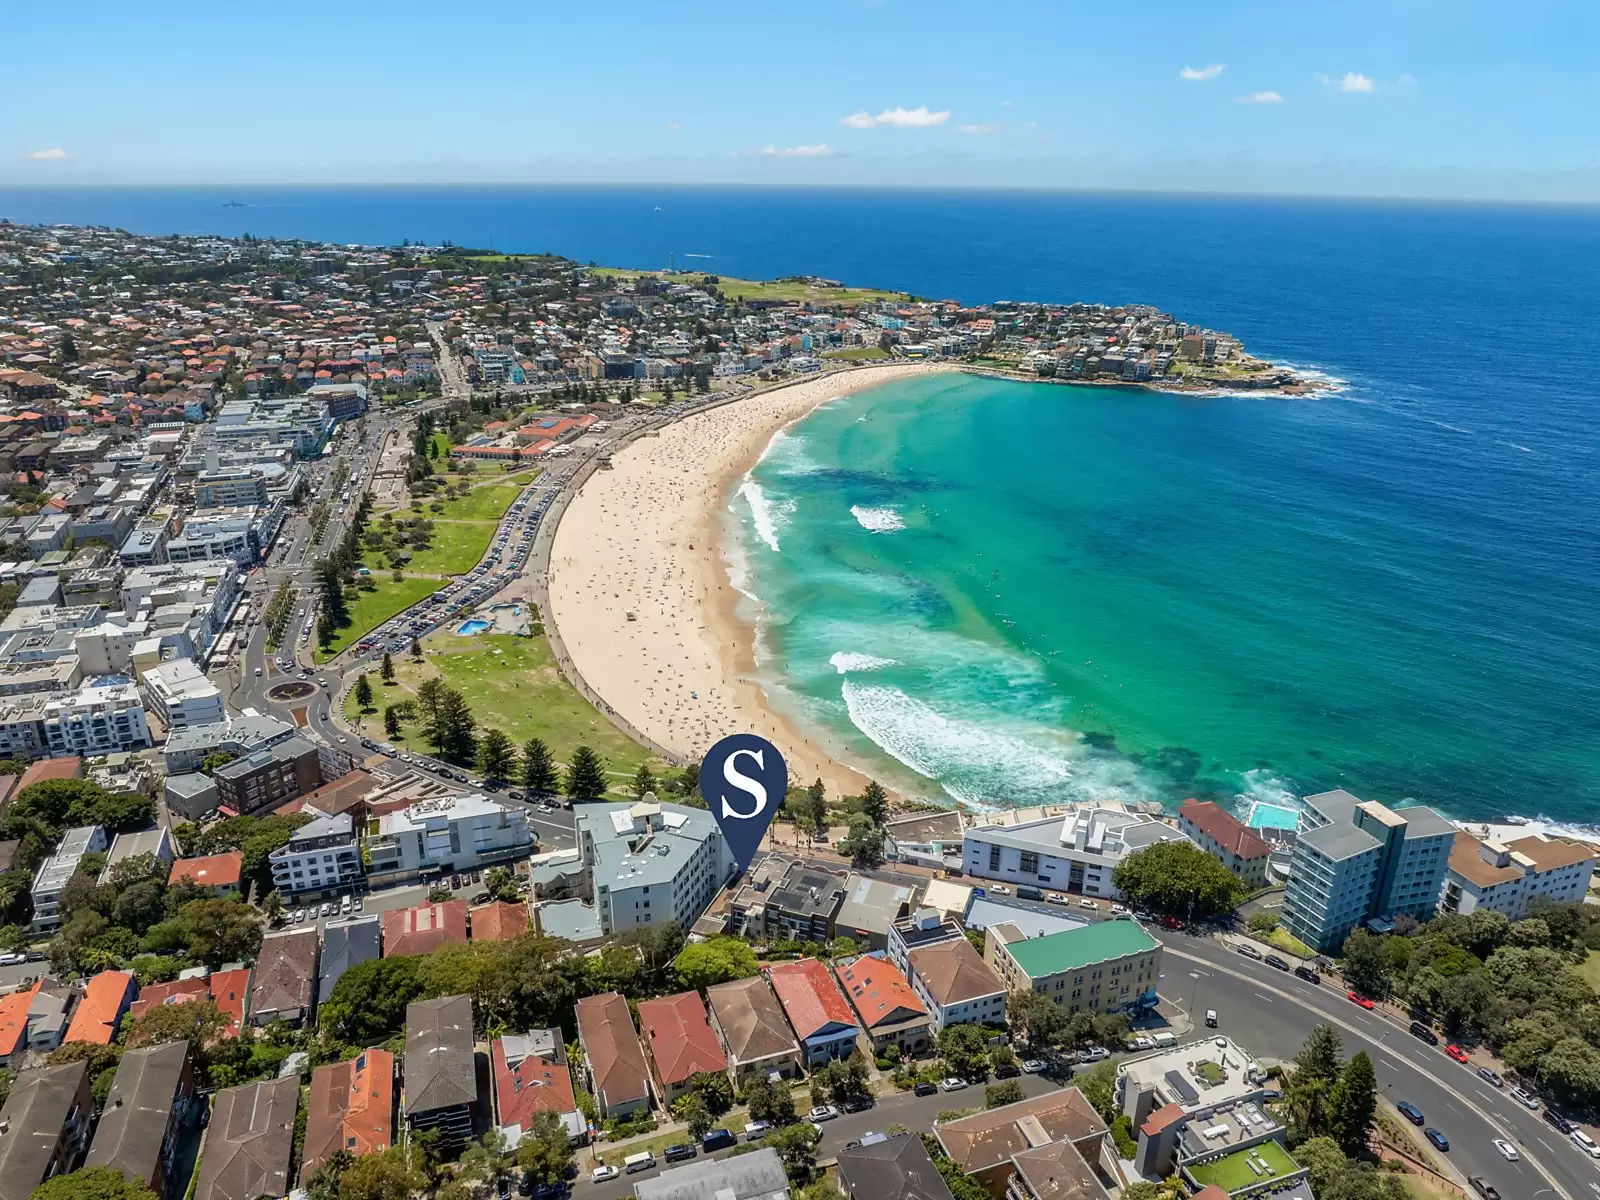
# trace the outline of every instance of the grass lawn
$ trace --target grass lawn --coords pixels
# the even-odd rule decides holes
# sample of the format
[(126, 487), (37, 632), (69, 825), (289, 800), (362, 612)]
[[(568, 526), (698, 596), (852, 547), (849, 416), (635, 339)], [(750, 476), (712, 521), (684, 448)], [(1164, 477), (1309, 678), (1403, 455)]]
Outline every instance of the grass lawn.
[(1584, 963), (1580, 965), (1579, 969), (1585, 980), (1594, 988), (1600, 991), (1600, 951), (1590, 950)]
[(430, 437), (437, 451), (437, 458), (441, 460), (446, 459), (451, 448), (451, 442), (448, 434), (441, 431), (435, 431)]
[(460, 498), (443, 501), (443, 511), (434, 512), (431, 499), (424, 499), (424, 515), (429, 519), (437, 521), (498, 521), (510, 507), (522, 490), (517, 484), (497, 483), (473, 488)]
[[(426, 574), (444, 576), (464, 574), (476, 566), (490, 544), (497, 526), (496, 521), (452, 521), (435, 519), (430, 547), (426, 550), (415, 552), (404, 568), (407, 573)], [(377, 566), (369, 562), (368, 566), (377, 571)]]
[[(904, 298), (907, 293), (855, 287), (828, 288), (791, 280), (757, 281), (736, 278), (706, 270), (719, 279), (717, 286), (727, 301), (753, 300), (790, 301), (849, 305)], [(606, 268), (594, 268), (596, 274), (602, 274), (622, 280), (632, 280), (649, 276), (662, 276), (662, 272)], [(701, 276), (699, 271), (680, 272), (671, 278), (678, 282), (693, 283)]]
[[(535, 735), (545, 739), (558, 763), (564, 764), (577, 745), (586, 743), (604, 759), (615, 790), (631, 778), (641, 761), (663, 766), (597, 712), (558, 672), (544, 636), (481, 635), (467, 638), (439, 631), (424, 640), (425, 663), (418, 664), (407, 655), (395, 655), (396, 684), (383, 686), (374, 670), (371, 680), (379, 713), (365, 715), (369, 735), (381, 736), (381, 711), (385, 705), (413, 697), (421, 680), (435, 674), (464, 695), (480, 724), (500, 728), (519, 746)], [(352, 721), (363, 719), (351, 695), (346, 702), (346, 716)]]
[(441, 588), (437, 579), (408, 577), (396, 584), (388, 573), (375, 574), (370, 579), (375, 585), (371, 591), (354, 589), (345, 592), (352, 623), (341, 631), (327, 651), (317, 650), (315, 654), (316, 661), (326, 661), (356, 641), (363, 635), (399, 612)]
[(1285, 929), (1280, 926), (1271, 931), (1268, 937), (1269, 942), (1274, 946), (1300, 958), (1309, 959), (1317, 957), (1315, 950), (1295, 937)]
[(880, 347), (875, 346), (869, 347), (854, 347), (835, 351), (823, 352), (822, 357), (826, 359), (858, 361), (886, 359), (891, 356)]
[[(1214, 1183), (1229, 1194), (1252, 1184), (1291, 1174), (1298, 1169), (1293, 1159), (1276, 1142), (1268, 1141), (1247, 1149), (1236, 1151), (1211, 1162), (1187, 1168), (1188, 1172), (1201, 1187)], [(1266, 1164), (1271, 1174), (1258, 1174), (1247, 1161), (1253, 1155)]]

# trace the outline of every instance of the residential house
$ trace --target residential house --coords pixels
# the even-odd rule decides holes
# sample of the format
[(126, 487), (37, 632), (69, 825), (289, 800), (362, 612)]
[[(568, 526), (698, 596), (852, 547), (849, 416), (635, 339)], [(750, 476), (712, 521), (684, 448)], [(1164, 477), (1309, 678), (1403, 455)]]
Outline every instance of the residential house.
[(83, 1167), (113, 1169), (150, 1188), (163, 1200), (170, 1200), (175, 1168), (185, 1129), (196, 1112), (196, 1083), (188, 1042), (175, 1042), (123, 1052)]
[(765, 972), (791, 1027), (800, 1041), (806, 1068), (853, 1055), (860, 1030), (852, 1011), (825, 966), (814, 958), (770, 965)]
[(524, 904), (496, 901), (471, 909), (468, 914), (471, 939), (475, 941), (511, 941), (521, 936), (528, 930), (530, 923), (528, 909)]
[(348, 812), (334, 815), (311, 813), (313, 820), (293, 831), (287, 844), (268, 856), (274, 887), (290, 896), (337, 891), (353, 888), (362, 878), (362, 863), (352, 815)]
[(383, 1049), (370, 1048), (349, 1060), (317, 1067), (312, 1071), (300, 1179), (303, 1185), (335, 1153), (343, 1149), (357, 1157), (383, 1152), (393, 1143), (396, 1094), (394, 1055)]
[(327, 921), (323, 924), (323, 940), (319, 963), (317, 1005), (326, 1003), (339, 979), (352, 966), (381, 957), (381, 920), (377, 913)]
[(249, 999), (251, 972), (248, 967), (209, 973), (202, 967), (171, 982), (147, 985), (140, 989), (138, 997), (129, 1009), (129, 1015), (135, 1018), (159, 1005), (190, 1002), (196, 1000), (210, 1000), (231, 1022), (222, 1032), (223, 1037), (237, 1037), (242, 1029)]
[(309, 1021), (314, 1011), (313, 999), (317, 978), (318, 938), (316, 928), (272, 931), (263, 937), (255, 969), (250, 998), (250, 1023), (259, 1026), (282, 1020), (294, 1025)]
[(649, 1074), (626, 1000), (614, 991), (580, 998), (575, 1006), (579, 1039), (584, 1054), (584, 1070), (601, 1117), (607, 1119), (647, 1109), (650, 1102)]
[(1164, 841), (1187, 840), (1180, 831), (1153, 817), (1105, 805), (1083, 805), (1064, 815), (1012, 823), (1000, 818), (965, 831), (963, 841), (963, 871), (968, 877), (1119, 900), (1122, 896), (1113, 883), (1114, 868), (1128, 855)]
[(47, 1054), (60, 1047), (64, 1040), (73, 1006), (78, 998), (76, 990), (72, 985), (41, 977), (29, 988), (17, 990), (0, 998), (0, 1067), (14, 1067), (22, 1054), (29, 1052)]
[(93, 1111), (87, 1063), (78, 1061), (18, 1072), (0, 1113), (0, 1200), (29, 1200), (40, 1183), (76, 1168), (88, 1142)]
[(129, 1009), (137, 992), (135, 978), (132, 972), (116, 971), (103, 971), (92, 977), (88, 982), (64, 1040), (68, 1042), (85, 1042), (109, 1046), (114, 1040), (122, 1017)]
[(414, 1135), (435, 1129), (440, 1135), (440, 1146), (447, 1151), (458, 1149), (471, 1137), (479, 1099), (475, 1066), (472, 1003), (466, 995), (409, 1003), (406, 1012), (405, 1084), (403, 1104), (405, 1124)]
[(495, 1040), (491, 1048), (491, 1068), (494, 1085), (496, 1123), (508, 1148), (514, 1148), (532, 1127), (536, 1113), (554, 1112), (572, 1144), (580, 1144), (587, 1139), (588, 1122), (578, 1106), (560, 1029), (535, 1029), (519, 1035), (509, 1035)]
[(711, 1023), (721, 1039), (727, 1057), (729, 1072), (737, 1090), (751, 1073), (791, 1079), (802, 1073), (802, 1054), (778, 1002), (764, 978), (759, 976), (715, 985), (706, 990)]
[(190, 1200), (254, 1200), (287, 1195), (291, 1186), (290, 1171), (299, 1094), (299, 1076), (291, 1076), (224, 1089), (214, 1095)]
[[(934, 1133), (942, 1149), (963, 1172), (986, 1189), (995, 1200), (1003, 1200), (1016, 1167), (1012, 1158), (1033, 1149), (1064, 1143), (1073, 1149), (1077, 1159), (1064, 1158), (1063, 1163), (1084, 1183), (1078, 1194), (1100, 1200), (1111, 1186), (1122, 1187), (1106, 1125), (1077, 1087), (1066, 1087), (1025, 1100), (934, 1125)], [(1090, 1177), (1103, 1188), (1099, 1196), (1086, 1188)]]
[(1482, 909), (1499, 912), (1514, 921), (1529, 915), (1529, 903), (1538, 897), (1557, 904), (1583, 902), (1596, 862), (1596, 847), (1579, 842), (1533, 835), (1510, 841), (1481, 840), (1463, 831), (1454, 835), (1440, 907), (1442, 911), (1466, 914)]
[(717, 1036), (707, 1018), (705, 1005), (697, 991), (639, 1001), (637, 1006), (638, 1017), (658, 1093), (667, 1108), (690, 1090), (690, 1083), (695, 1075), (704, 1072), (723, 1074), (727, 1069), (727, 1060)]
[(168, 886), (175, 886), (182, 881), (187, 880), (219, 897), (225, 897), (234, 892), (242, 892), (242, 851), (230, 851), (207, 856), (179, 859), (174, 862), (169, 873)]
[(913, 949), (909, 955), (909, 979), (914, 990), (933, 1016), (936, 1033), (954, 1024), (972, 1023), (1001, 1026), (1005, 1020), (1005, 988), (966, 938)]
[(1268, 869), (1272, 848), (1264, 839), (1215, 802), (1188, 799), (1180, 806), (1179, 829), (1204, 850), (1220, 861), (1251, 891), (1268, 886)]
[(840, 1150), (837, 1156), (837, 1176), (839, 1189), (848, 1200), (953, 1200), (949, 1187), (933, 1162), (920, 1136), (913, 1131), (886, 1137), (879, 1135), (863, 1138), (860, 1144)]
[(430, 954), (444, 945), (467, 942), (467, 907), (465, 901), (457, 900), (383, 912), (383, 953), (385, 957), (399, 955), (420, 956)]
[(1086, 1012), (1099, 1015), (1143, 1010), (1155, 1006), (1161, 962), (1161, 945), (1134, 920), (1110, 920), (1032, 938), (1010, 921), (990, 925), (986, 931), (984, 961), (1008, 991), (1027, 990), (1047, 997), (1071, 1014)]
[(866, 1031), (875, 1056), (893, 1045), (904, 1055), (921, 1054), (933, 1043), (933, 1022), (928, 1010), (899, 969), (886, 956), (866, 955), (838, 968), (837, 974), (846, 996)]

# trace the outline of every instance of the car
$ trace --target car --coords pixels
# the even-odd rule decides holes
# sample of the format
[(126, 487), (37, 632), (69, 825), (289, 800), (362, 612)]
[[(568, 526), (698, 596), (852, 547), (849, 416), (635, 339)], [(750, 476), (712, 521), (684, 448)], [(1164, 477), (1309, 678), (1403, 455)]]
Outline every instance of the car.
[(1506, 1161), (1511, 1162), (1519, 1161), (1520, 1156), (1516, 1147), (1506, 1139), (1496, 1138), (1492, 1143), (1495, 1148)]
[(939, 1085), (939, 1089), (947, 1093), (962, 1090), (969, 1086), (966, 1080), (959, 1077), (951, 1076), (943, 1079)]
[(1041, 1059), (1029, 1059), (1022, 1062), (1022, 1069), (1025, 1073), (1032, 1074), (1036, 1074), (1041, 1073), (1049, 1069), (1050, 1064), (1046, 1061)]
[(1496, 1088), (1503, 1088), (1503, 1078), (1496, 1072), (1490, 1068), (1486, 1067), (1478, 1067), (1477, 1072), (1478, 1076)]
[(1137, 1035), (1132, 1040), (1132, 1047), (1136, 1050), (1145, 1050), (1154, 1048), (1156, 1044), (1153, 1038), (1147, 1035)]
[(359, 912), (363, 910), (364, 906), (364, 898), (360, 896), (355, 896), (353, 906), (354, 911)]
[(1468, 1053), (1456, 1044), (1452, 1043), (1445, 1046), (1444, 1053), (1454, 1061), (1464, 1064), (1468, 1062)]
[(1537, 1111), (1540, 1106), (1540, 1101), (1528, 1090), (1520, 1086), (1513, 1086), (1509, 1091), (1510, 1096), (1524, 1107), (1530, 1110)]
[(304, 908), (297, 908), (290, 914), (289, 919), (291, 923), (298, 923), (304, 919), (306, 914)]
[(1576, 1126), (1554, 1110), (1546, 1109), (1542, 1118), (1562, 1135), (1569, 1135), (1573, 1133)]
[(871, 1095), (848, 1098), (840, 1103), (840, 1110), (846, 1113), (855, 1113), (869, 1110), (873, 1107), (875, 1102)]
[(813, 1123), (817, 1123), (835, 1119), (840, 1115), (838, 1109), (830, 1105), (814, 1106), (808, 1114), (807, 1119)]
[(1237, 952), (1246, 957), (1260, 961), (1263, 957), (1262, 952), (1252, 944), (1248, 942), (1241, 942), (1236, 947)]
[(757, 1142), (772, 1129), (772, 1124), (764, 1120), (758, 1120), (745, 1124), (744, 1131), (747, 1142)]
[(492, 898), (489, 892), (482, 891), (475, 894), (472, 898), (472, 903), (475, 905), (487, 904)]
[(329, 916), (332, 910), (329, 903), (325, 902), (319, 906), (317, 914), (319, 918), (325, 918)]
[(933, 1083), (924, 1081), (916, 1084), (913, 1090), (915, 1096), (925, 1096), (936, 1095), (938, 1091), (938, 1087)]
[(1158, 923), (1162, 927), (1171, 931), (1178, 931), (1184, 928), (1183, 922), (1174, 916), (1167, 915), (1159, 918)]
[(1118, 915), (1131, 915), (1129, 908), (1121, 903), (1113, 903), (1111, 906), (1111, 913)]
[(1502, 1200), (1501, 1195), (1496, 1188), (1478, 1176), (1468, 1176), (1468, 1183), (1481, 1200)]
[(522, 801), (526, 799), (525, 793), (519, 790), (510, 790), (507, 794), (509, 798), (515, 801)]
[(1320, 975), (1315, 969), (1303, 965), (1295, 967), (1293, 973), (1295, 976), (1307, 982), (1320, 985), (1321, 979)]
[(1003, 1063), (995, 1067), (994, 1074), (996, 1078), (1012, 1078), (1017, 1076), (1021, 1073), (1020, 1068), (1016, 1063), (1012, 1062)]
[(1439, 1039), (1436, 1033), (1427, 1025), (1419, 1021), (1412, 1021), (1409, 1026), (1409, 1031), (1411, 1035), (1431, 1045), (1438, 1045)]
[(320, 712), (320, 717), (319, 719), (325, 722), (328, 720), (328, 710), (323, 708)]
[(1426, 1124), (1424, 1114), (1414, 1104), (1408, 1101), (1402, 1101), (1396, 1105), (1397, 1110), (1413, 1124), (1420, 1127)]
[(1367, 1010), (1373, 1010), (1375, 1006), (1371, 999), (1361, 995), (1353, 990), (1347, 991), (1347, 996), (1350, 1001)]
[(1267, 954), (1264, 958), (1264, 962), (1275, 969), (1286, 972), (1291, 970), (1290, 964), (1285, 960), (1278, 956), (1273, 954)]
[(985, 889), (986, 893), (1002, 896), (1010, 896), (1011, 890), (1003, 885), (988, 885)]
[(610, 1181), (619, 1177), (620, 1172), (617, 1167), (610, 1165), (603, 1165), (591, 1171), (591, 1182), (596, 1184)]
[(452, 874), (450, 881), (450, 886), (453, 890), (461, 888), (461, 876), (458, 874)]
[(568, 1194), (570, 1190), (567, 1184), (562, 1182), (551, 1184), (544, 1184), (536, 1186), (531, 1193), (534, 1200), (555, 1200)]
[(677, 1162), (695, 1158), (698, 1152), (696, 1147), (689, 1143), (680, 1143), (667, 1146), (664, 1152), (664, 1157), (667, 1162)]
[(1110, 1052), (1107, 1048), (1091, 1045), (1079, 1053), (1079, 1061), (1083, 1063), (1095, 1063), (1110, 1057)]
[(1571, 1131), (1570, 1140), (1592, 1158), (1600, 1159), (1600, 1144), (1583, 1129), (1574, 1127)]
[(1449, 1152), (1450, 1144), (1446, 1135), (1434, 1127), (1429, 1126), (1424, 1129), (1424, 1135), (1435, 1148), (1441, 1152)]
[(727, 1148), (736, 1144), (737, 1139), (731, 1131), (725, 1128), (711, 1129), (701, 1140), (701, 1148), (708, 1153)]
[(1207, 1028), (1216, 1028), (1218, 1024), (1218, 1017), (1215, 1009), (1207, 1009), (1204, 1016), (1204, 1022)]
[(1098, 910), (1099, 905), (1096, 901), (1088, 897), (1080, 897), (1077, 903), (1080, 908), (1092, 910)]

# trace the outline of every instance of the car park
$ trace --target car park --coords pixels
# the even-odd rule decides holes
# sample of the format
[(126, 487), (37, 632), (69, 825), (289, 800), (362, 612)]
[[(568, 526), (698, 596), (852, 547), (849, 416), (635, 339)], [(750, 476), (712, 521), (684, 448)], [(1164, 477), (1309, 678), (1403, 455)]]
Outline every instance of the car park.
[(1402, 1101), (1396, 1105), (1397, 1110), (1413, 1124), (1417, 1126), (1423, 1126), (1425, 1122), (1424, 1114), (1412, 1103), (1408, 1101)]
[(1494, 1139), (1493, 1144), (1496, 1149), (1507, 1162), (1515, 1162), (1519, 1160), (1520, 1156), (1515, 1146), (1505, 1139)]
[(1429, 1126), (1424, 1129), (1424, 1135), (1435, 1148), (1441, 1152), (1449, 1152), (1450, 1144), (1446, 1135), (1434, 1127)]

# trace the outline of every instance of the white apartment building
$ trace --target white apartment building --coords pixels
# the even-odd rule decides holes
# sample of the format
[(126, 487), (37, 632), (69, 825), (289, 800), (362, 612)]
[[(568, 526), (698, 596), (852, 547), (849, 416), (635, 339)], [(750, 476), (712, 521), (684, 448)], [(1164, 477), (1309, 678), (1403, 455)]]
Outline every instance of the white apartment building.
[(42, 722), (45, 738), (52, 756), (71, 755), (86, 756), (145, 748), (152, 744), (144, 707), (136, 686), (130, 683), (85, 687), (70, 695), (49, 700), (44, 705)]
[(148, 705), (168, 730), (188, 728), (216, 723), (226, 718), (220, 690), (211, 682), (192, 659), (176, 659), (144, 671), (141, 680)]
[(338, 890), (356, 884), (362, 877), (361, 855), (354, 828), (354, 818), (348, 813), (318, 817), (293, 832), (288, 845), (268, 856), (274, 887), (287, 894)]
[(1455, 833), (1440, 903), (1441, 911), (1469, 914), (1480, 909), (1499, 912), (1515, 922), (1528, 915), (1528, 903), (1540, 896), (1557, 903), (1575, 903), (1584, 901), (1596, 860), (1597, 847), (1573, 841), (1530, 836), (1507, 842), (1481, 840), (1465, 832)]
[(1129, 854), (1164, 841), (1189, 841), (1180, 831), (1152, 817), (1105, 806), (1084, 805), (1065, 814), (1012, 824), (996, 823), (966, 829), (963, 840), (963, 871), (969, 877), (1117, 900), (1121, 898), (1111, 879), (1118, 863)]
[(257, 548), (251, 535), (255, 517), (254, 510), (234, 509), (220, 509), (192, 515), (185, 521), (182, 531), (168, 540), (167, 555), (170, 562), (179, 563), (226, 559), (242, 565), (254, 562)]
[(476, 869), (529, 852), (534, 840), (529, 832), (524, 809), (501, 806), (473, 792), (424, 800), (377, 818), (377, 833), (367, 841), (372, 876), (400, 876)]
[(130, 673), (133, 648), (149, 634), (149, 621), (134, 620), (121, 623), (107, 621), (91, 628), (80, 631), (75, 635), (74, 645), (84, 672), (91, 677), (99, 675)]
[(203, 471), (195, 481), (195, 504), (198, 509), (253, 507), (263, 506), (268, 502), (266, 481), (262, 474), (244, 468)]
[(36, 932), (46, 932), (57, 928), (62, 922), (60, 900), (62, 892), (77, 870), (84, 854), (104, 852), (108, 845), (104, 829), (98, 825), (68, 829), (55, 853), (41, 863), (32, 887), (34, 910), (32, 929)]
[(735, 871), (735, 862), (709, 811), (660, 803), (649, 797), (633, 804), (586, 804), (578, 807), (574, 824), (583, 866), (592, 880), (594, 910), (602, 933), (609, 936), (632, 929), (652, 927), (672, 918), (688, 930)]

